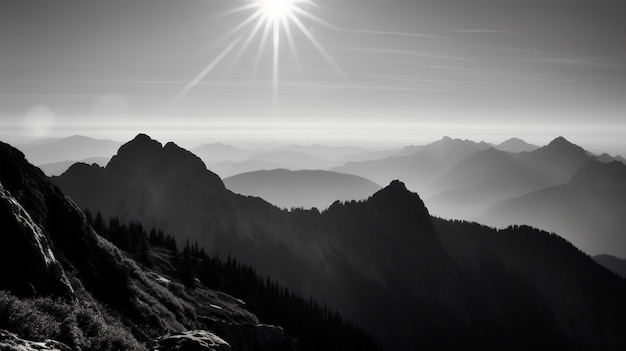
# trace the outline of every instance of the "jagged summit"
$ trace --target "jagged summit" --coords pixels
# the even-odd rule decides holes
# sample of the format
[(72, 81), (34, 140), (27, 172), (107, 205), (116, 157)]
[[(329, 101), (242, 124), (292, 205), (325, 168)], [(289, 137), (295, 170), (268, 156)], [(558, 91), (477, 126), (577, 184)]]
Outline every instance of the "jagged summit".
[(408, 191), (405, 184), (401, 181), (396, 179), (396, 180), (391, 181), (389, 185), (383, 189), (385, 189), (391, 192), (401, 193), (408, 192)]
[(394, 212), (399, 215), (405, 214), (409, 212), (412, 213), (421, 220), (426, 222), (430, 222), (430, 215), (424, 203), (418, 194), (415, 193), (408, 190), (403, 182), (398, 180), (393, 180), (388, 186), (375, 193), (368, 201), (381, 206), (386, 209), (390, 209)]
[(145, 134), (138, 134), (135, 138), (122, 146), (106, 167), (107, 173), (117, 177), (126, 179), (147, 174), (174, 174), (198, 177), (206, 177), (213, 178), (208, 182), (220, 188), (224, 188), (222, 181), (218, 176), (208, 170), (202, 160), (192, 153), (180, 147), (173, 142), (169, 142), (164, 145)]
[(135, 152), (162, 149), (162, 144), (145, 134), (138, 134), (135, 138), (120, 147), (118, 154), (122, 154), (128, 152)]

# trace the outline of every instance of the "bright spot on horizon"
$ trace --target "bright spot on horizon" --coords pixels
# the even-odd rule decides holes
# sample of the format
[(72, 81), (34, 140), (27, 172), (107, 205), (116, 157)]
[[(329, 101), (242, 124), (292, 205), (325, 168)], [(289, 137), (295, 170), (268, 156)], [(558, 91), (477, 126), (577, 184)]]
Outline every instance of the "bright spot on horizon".
[[(260, 45), (256, 53), (254, 69), (256, 72), (271, 32), (272, 38), (273, 57), (272, 64), (272, 82), (275, 104), (277, 96), (279, 80), (280, 48), (282, 36), (287, 40), (292, 54), (298, 67), (301, 66), (294, 38), (293, 25), (300, 31), (324, 58), (340, 75), (344, 76), (342, 71), (329, 54), (306, 26), (299, 17), (303, 17), (330, 28), (335, 28), (330, 24), (302, 8), (301, 4), (318, 7), (312, 0), (252, 0), (249, 4), (237, 7), (222, 14), (227, 15), (251, 10), (253, 13), (219, 39), (218, 42), (234, 37), (226, 48), (178, 94), (177, 98), (181, 98), (194, 88), (202, 79), (212, 71), (228, 56), (236, 50), (230, 64), (235, 64), (249, 47), (254, 39), (260, 34)], [(244, 30), (250, 25), (254, 27), (247, 34), (242, 36), (240, 32)]]

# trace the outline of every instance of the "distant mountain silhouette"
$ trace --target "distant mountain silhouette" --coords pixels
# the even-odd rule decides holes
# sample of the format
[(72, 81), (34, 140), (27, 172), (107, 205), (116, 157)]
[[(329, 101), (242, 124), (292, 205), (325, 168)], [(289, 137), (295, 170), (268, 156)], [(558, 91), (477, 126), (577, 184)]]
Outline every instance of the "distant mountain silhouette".
[(299, 207), (325, 209), (337, 200), (345, 201), (366, 199), (382, 187), (364, 178), (340, 173), (316, 170), (293, 171), (282, 169), (276, 169), (267, 171), (259, 171), (240, 174), (224, 179), (225, 186), (232, 191), (244, 195), (257, 196), (279, 207), (286, 208)]
[[(409, 188), (427, 197), (442, 191), (433, 182), (449, 171), (459, 162), (477, 151), (488, 149), (491, 146), (484, 142), (478, 143), (468, 140), (453, 139), (446, 136), (439, 141), (420, 147), (414, 148), (416, 153), (404, 156), (390, 157), (378, 160), (359, 162), (349, 162), (342, 166), (333, 168), (331, 170), (344, 173), (357, 175), (381, 184), (386, 184), (395, 179), (402, 179)], [(406, 150), (399, 153), (405, 154)]]
[(626, 279), (626, 260), (610, 255), (603, 254), (599, 255), (593, 256), (594, 261), (595, 261), (609, 270)]
[(289, 145), (281, 146), (276, 151), (288, 151), (301, 153), (310, 155), (317, 158), (327, 160), (333, 160), (344, 159), (353, 155), (363, 155), (371, 152), (376, 153), (384, 151), (375, 150), (363, 147), (351, 146), (331, 146), (318, 144), (306, 145), (291, 144)]
[(610, 155), (608, 153), (604, 153), (600, 155), (593, 155), (597, 161), (605, 163), (610, 163), (615, 161), (620, 162), (626, 164), (626, 159), (625, 159), (619, 155), (617, 155), (614, 157)]
[(447, 174), (441, 177), (436, 183), (435, 188), (446, 189), (427, 200), (431, 209), (434, 214), (448, 218), (471, 219), (485, 211), (487, 207), (491, 206), (498, 202), (545, 188), (566, 183), (578, 169), (591, 159), (587, 154), (585, 150), (559, 137), (547, 145), (534, 151), (513, 154), (492, 148), (475, 153), (459, 163)]
[(499, 144), (494, 146), (495, 149), (502, 151), (513, 153), (528, 152), (533, 151), (540, 148), (539, 146), (528, 143), (521, 139), (517, 138), (510, 138)]
[(310, 155), (302, 152), (286, 150), (277, 150), (275, 151), (268, 151), (258, 152), (239, 162), (227, 161), (220, 162), (212, 165), (211, 169), (224, 178), (238, 174), (263, 170), (269, 170), (282, 168), (291, 170), (320, 169), (328, 167), (340, 162), (322, 159)]
[(52, 163), (39, 165), (37, 166), (48, 176), (57, 176), (62, 174), (74, 164), (78, 162), (82, 163), (91, 164), (95, 163), (101, 166), (105, 166), (109, 161), (111, 159), (104, 157), (93, 157), (86, 159), (82, 160), (66, 161)]
[(199, 157), (208, 165), (220, 162), (227, 161), (237, 162), (249, 157), (253, 154), (253, 151), (239, 148), (229, 145), (221, 143), (212, 143), (210, 144), (204, 144), (195, 148), (190, 151)]
[(389, 156), (392, 156), (398, 157), (405, 156), (411, 156), (421, 151), (425, 148), (425, 145), (410, 145), (403, 147), (403, 148), (392, 155)]
[(291, 165), (289, 166), (295, 170), (300, 169), (318, 169), (326, 167), (333, 162), (310, 155), (299, 151), (283, 150), (274, 151), (256, 154), (246, 160), (262, 161), (274, 163), (281, 163)]
[(603, 154), (595, 156), (595, 159), (600, 162), (606, 163), (610, 163), (611, 162), (616, 161), (616, 159), (612, 157), (608, 154), (607, 153), (603, 153)]
[(41, 165), (69, 161), (74, 161), (83, 160), (95, 157), (101, 157), (110, 158), (115, 153), (122, 143), (109, 140), (101, 140), (77, 135), (65, 138), (42, 140), (17, 146), (17, 148), (25, 154), (29, 162), (36, 165)]
[(376, 159), (386, 157), (393, 154), (396, 150), (376, 150), (359, 147), (349, 146), (305, 145), (292, 144), (288, 145), (269, 145), (263, 148), (249, 149), (243, 149), (219, 143), (205, 144), (191, 150), (195, 154), (200, 157), (211, 170), (224, 178), (241, 173), (282, 168), (291, 170), (312, 169), (321, 169), (339, 165), (349, 161), (359, 161)]
[[(477, 343), (486, 349), (551, 347), (568, 348), (622, 348), (626, 346), (626, 323), (621, 317), (626, 311), (626, 283), (561, 238), (529, 227), (511, 227), (500, 231), (470, 223), (433, 219), (419, 196), (411, 192), (400, 181), (394, 181), (364, 201), (336, 202), (325, 211), (305, 210), (283, 211), (260, 199), (233, 194), (197, 157), (171, 143), (163, 146), (143, 134), (123, 146), (106, 168), (78, 164), (53, 180), (81, 206), (104, 214), (138, 220), (148, 226), (156, 226), (176, 235), (179, 242), (196, 241), (209, 252), (228, 253), (304, 295), (310, 295), (334, 308), (372, 333), (389, 349), (412, 350), (419, 348), (458, 348)], [(475, 143), (445, 139), (417, 158), (430, 158), (440, 171), (451, 166), (444, 159), (452, 149), (469, 153), (468, 148), (483, 148)]]
[(513, 223), (524, 223), (555, 232), (569, 240), (582, 250), (593, 255), (606, 253), (617, 256), (626, 256), (626, 238), (624, 234), (626, 219), (623, 215), (626, 210), (626, 165), (619, 162), (604, 163), (591, 159), (572, 178), (567, 184), (551, 187), (498, 203), (476, 219), (484, 223), (501, 226)]

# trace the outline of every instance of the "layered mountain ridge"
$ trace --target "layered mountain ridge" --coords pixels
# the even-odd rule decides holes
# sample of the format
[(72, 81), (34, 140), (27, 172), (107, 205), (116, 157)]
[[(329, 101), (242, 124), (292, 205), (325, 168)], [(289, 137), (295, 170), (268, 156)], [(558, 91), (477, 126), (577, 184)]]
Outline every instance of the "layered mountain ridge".
[[(46, 348), (69, 350), (147, 350), (146, 342), (170, 334), (172, 339), (179, 342), (159, 345), (159, 350), (179, 350), (183, 342), (187, 348), (200, 347), (204, 342), (179, 333), (188, 330), (217, 328), (224, 337), (237, 339), (225, 344), (229, 350), (241, 350), (253, 347), (260, 350), (299, 350), (298, 344), (281, 329), (260, 324), (257, 317), (245, 309), (245, 304), (236, 298), (199, 286), (187, 291), (181, 284), (146, 270), (96, 233), (77, 206), (55, 186), (51, 184), (43, 172), (27, 162), (22, 153), (4, 143), (0, 143), (0, 216), (2, 227), (0, 234), (0, 274), (0, 331), (0, 345), (4, 347), (30, 350)], [(54, 338), (62, 342), (39, 340)]]
[[(179, 242), (196, 241), (209, 252), (228, 253), (299, 292), (326, 303), (373, 334), (389, 349), (414, 349), (419, 346), (458, 347), (469, 342), (480, 342), (488, 348), (499, 348), (514, 342), (520, 348), (542, 345), (564, 346), (583, 345), (618, 348), (624, 345), (624, 323), (616, 319), (626, 308), (620, 296), (625, 290), (624, 281), (611, 274), (562, 238), (527, 227), (513, 227), (500, 231), (465, 222), (450, 222), (432, 218), (420, 197), (406, 189), (402, 182), (394, 181), (364, 201), (336, 202), (325, 211), (309, 210), (283, 211), (258, 198), (239, 196), (227, 190), (217, 176), (204, 168), (201, 161), (171, 143), (164, 147), (140, 134), (113, 158), (121, 166), (109, 165), (105, 167), (76, 165), (54, 181), (82, 207), (105, 215), (137, 220), (176, 235)], [(521, 335), (539, 335), (542, 339), (525, 338)], [(554, 281), (550, 276), (564, 277)]]

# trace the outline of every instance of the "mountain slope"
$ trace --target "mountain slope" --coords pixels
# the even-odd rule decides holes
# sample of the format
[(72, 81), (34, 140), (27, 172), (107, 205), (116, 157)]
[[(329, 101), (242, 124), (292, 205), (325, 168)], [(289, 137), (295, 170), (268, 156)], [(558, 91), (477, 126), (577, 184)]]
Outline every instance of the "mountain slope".
[(574, 175), (571, 181), (566, 184), (541, 190), (496, 204), (477, 219), (484, 223), (501, 226), (513, 223), (526, 223), (562, 235), (584, 251), (594, 255), (604, 253), (622, 257), (626, 255), (626, 237), (622, 234), (626, 224), (623, 214), (626, 210), (626, 165), (616, 161), (609, 164), (591, 160)]
[(197, 241), (206, 251), (228, 253), (304, 295), (310, 295), (336, 309), (374, 335), (389, 349), (456, 348), (475, 342), (488, 349), (546, 347), (592, 347), (621, 349), (626, 345), (626, 326), (621, 316), (626, 313), (625, 282), (607, 271), (563, 239), (528, 227), (514, 227), (500, 231), (470, 223), (445, 221), (432, 218), (418, 195), (407, 190), (403, 183), (394, 181), (364, 201), (336, 202), (325, 211), (307, 210), (282, 211), (260, 199), (236, 195), (224, 188), (223, 183), (194, 156), (172, 144), (162, 145), (140, 134), (136, 139), (124, 145), (106, 168), (77, 164), (55, 181), (82, 206), (104, 214), (136, 219), (149, 226), (161, 227), (176, 235), (179, 242)]
[(626, 279), (626, 260), (616, 257), (604, 254), (600, 255), (593, 256), (593, 260), (597, 262), (609, 270)]
[[(83, 213), (37, 168), (29, 164), (22, 153), (6, 144), (0, 143), (0, 217), (2, 224), (0, 235), (0, 258), (2, 278), (0, 282), (0, 328), (19, 335), (3, 335), (0, 343), (36, 345), (26, 340), (56, 339), (76, 350), (146, 350), (146, 342), (165, 335), (190, 330), (211, 328), (228, 339), (233, 350), (300, 350), (299, 346), (280, 328), (261, 324), (258, 318), (247, 310), (244, 302), (226, 294), (208, 289), (197, 282), (191, 289), (180, 284), (178, 269), (156, 269), (148, 272), (142, 261), (141, 266), (96, 233)], [(341, 341), (346, 331), (357, 337), (340, 343), (336, 347), (350, 347), (352, 341), (371, 349), (373, 344), (353, 327), (347, 327), (335, 319), (333, 333)], [(149, 142), (134, 148), (125, 148), (121, 154), (148, 156), (151, 146)], [(267, 307), (281, 309), (296, 298), (283, 288), (282, 293), (291, 296), (291, 300), (272, 301)], [(157, 267), (177, 267), (179, 258), (174, 255), (167, 264), (162, 253), (157, 256), (161, 263)], [(112, 168), (117, 172), (124, 171), (128, 165), (117, 157)], [(325, 315), (315, 311), (303, 315), (331, 318), (331, 313), (325, 310)], [(324, 336), (319, 338), (324, 349), (334, 349), (334, 345), (326, 343), (329, 339)], [(318, 332), (328, 334), (328, 328), (317, 323)], [(305, 350), (311, 349), (312, 344), (302, 344)], [(252, 283), (244, 277), (241, 281), (246, 284)], [(122, 227), (118, 226), (114, 229), (118, 235)], [(218, 273), (211, 277), (226, 278)], [(126, 240), (130, 240), (129, 232), (125, 232)], [(317, 306), (311, 300), (307, 306)], [(177, 348), (160, 348), (167, 351)], [(254, 275), (254, 283), (260, 279)]]
[(267, 171), (259, 171), (240, 174), (224, 179), (225, 186), (232, 191), (244, 195), (257, 196), (277, 206), (284, 208), (300, 207), (309, 208), (315, 207), (321, 209), (327, 208), (335, 201), (363, 200), (380, 189), (380, 186), (366, 179), (355, 176), (333, 172), (316, 170), (308, 171), (293, 171), (281, 169)]

